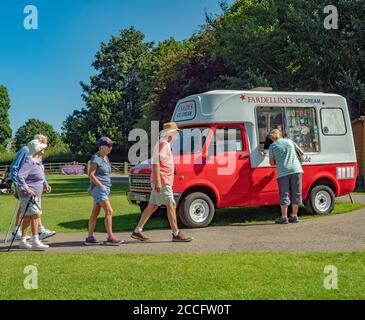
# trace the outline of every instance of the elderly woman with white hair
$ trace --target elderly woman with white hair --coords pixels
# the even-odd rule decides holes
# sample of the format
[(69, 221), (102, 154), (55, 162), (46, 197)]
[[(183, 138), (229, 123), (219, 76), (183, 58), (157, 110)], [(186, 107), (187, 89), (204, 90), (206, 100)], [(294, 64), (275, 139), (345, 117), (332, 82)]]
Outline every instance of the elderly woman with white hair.
[[(18, 184), (17, 177), (19, 171), (25, 162), (28, 156), (29, 150), (28, 146), (22, 146), (17, 153), (10, 166), (10, 174), (12, 181), (15, 186), (16, 190), (15, 197), (19, 200)], [(44, 227), (40, 217), (39, 222), (39, 235), (41, 240), (54, 236), (57, 233)], [(18, 209), (16, 221), (15, 231), (18, 230), (16, 235), (14, 231), (15, 236), (15, 240), (21, 240), (21, 229), (19, 225), (21, 218), (21, 208)], [(38, 140), (41, 144), (48, 144), (48, 140), (46, 136), (38, 134), (34, 136), (34, 140)], [(44, 184), (48, 184), (46, 180)]]
[[(42, 213), (41, 208), (41, 199), (43, 191), (50, 192), (51, 190), (50, 186), (46, 183), (44, 169), (42, 162), (42, 158), (44, 155), (47, 144), (41, 143), (39, 140), (35, 139), (28, 144), (29, 153), (25, 162), (20, 169), (17, 176), (18, 188), (21, 204), (22, 211), (25, 216), (22, 228), (22, 236), (19, 248), (24, 249), (44, 250), (50, 246), (44, 244), (40, 241), (38, 232), (39, 220)], [(31, 224), (32, 231), (32, 246), (27, 241), (27, 232)], [(30, 199), (34, 199), (34, 203), (29, 204)]]

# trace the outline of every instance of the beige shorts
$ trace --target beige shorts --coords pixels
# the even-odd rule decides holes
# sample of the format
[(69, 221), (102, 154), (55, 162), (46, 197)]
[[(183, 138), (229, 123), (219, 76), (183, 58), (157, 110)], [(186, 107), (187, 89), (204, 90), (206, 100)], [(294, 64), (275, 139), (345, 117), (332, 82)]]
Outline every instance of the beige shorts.
[(160, 193), (156, 192), (154, 184), (151, 184), (152, 187), (152, 191), (150, 196), (149, 203), (158, 205), (159, 206), (163, 205), (176, 204), (174, 198), (172, 186), (164, 184), (162, 185), (162, 189)]

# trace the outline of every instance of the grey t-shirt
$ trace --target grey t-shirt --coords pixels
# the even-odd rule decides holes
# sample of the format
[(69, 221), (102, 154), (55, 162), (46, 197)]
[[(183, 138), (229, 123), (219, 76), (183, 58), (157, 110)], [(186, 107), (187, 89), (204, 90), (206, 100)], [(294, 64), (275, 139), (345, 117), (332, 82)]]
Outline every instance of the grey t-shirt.
[(98, 180), (105, 186), (107, 187), (111, 187), (111, 180), (110, 176), (111, 170), (111, 165), (109, 161), (107, 162), (103, 159), (99, 153), (99, 151), (92, 156), (90, 163), (93, 163), (97, 165), (97, 167), (95, 175)]

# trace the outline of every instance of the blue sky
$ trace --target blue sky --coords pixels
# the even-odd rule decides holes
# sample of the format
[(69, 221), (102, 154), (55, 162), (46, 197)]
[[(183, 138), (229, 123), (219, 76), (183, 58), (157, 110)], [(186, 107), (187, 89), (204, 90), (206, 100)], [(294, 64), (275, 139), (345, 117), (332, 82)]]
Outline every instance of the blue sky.
[[(158, 42), (173, 37), (179, 40), (186, 39), (204, 23), (204, 12), (221, 13), (217, 0), (49, 0), (0, 0), (0, 83), (8, 88), (11, 101), (10, 120), (13, 133), (30, 118), (36, 118), (51, 123), (59, 132), (66, 116), (82, 106), (80, 81), (88, 82), (90, 76), (93, 72), (91, 65), (102, 41), (107, 42), (112, 34), (117, 35), (121, 29), (134, 26), (146, 35), (146, 40)], [(22, 26), (26, 15), (22, 12), (27, 4), (35, 5), (38, 10), (39, 30), (27, 30)]]

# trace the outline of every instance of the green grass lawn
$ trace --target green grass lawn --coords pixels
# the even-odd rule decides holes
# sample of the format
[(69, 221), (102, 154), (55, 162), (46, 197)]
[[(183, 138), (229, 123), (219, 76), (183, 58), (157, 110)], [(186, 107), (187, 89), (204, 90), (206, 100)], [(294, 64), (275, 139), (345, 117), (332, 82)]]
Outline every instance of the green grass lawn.
[[(87, 177), (69, 176), (51, 176), (47, 178), (53, 189), (53, 193), (43, 196), (42, 205), (44, 213), (42, 218), (45, 226), (58, 232), (85, 232), (87, 229), (88, 218), (92, 207), (92, 199), (86, 192), (89, 183)], [(225, 225), (256, 224), (271, 223), (275, 220), (279, 213), (279, 207), (265, 207), (251, 208), (248, 207), (244, 208), (230, 208), (217, 210), (215, 218), (212, 224), (216, 226)], [(115, 184), (112, 189), (111, 200), (114, 210), (114, 217), (113, 222), (115, 231), (128, 231), (133, 229), (138, 221), (140, 214), (138, 206), (129, 204), (125, 194), (129, 186)], [(0, 195), (0, 232), (4, 233), (7, 227), (16, 203), (13, 196)], [(364, 206), (361, 204), (352, 204), (345, 202), (338, 202), (332, 215), (352, 211)], [(146, 229), (164, 228), (168, 228), (168, 223), (165, 217), (160, 218), (158, 217), (153, 219), (147, 224)], [(100, 216), (96, 230), (99, 232), (104, 232), (103, 214)], [(302, 207), (300, 213), (302, 219), (314, 218), (319, 216), (308, 215)]]
[[(215, 253), (185, 254), (162, 254), (158, 255), (128, 254), (107, 255), (99, 254), (64, 254), (0, 253), (0, 267), (2, 271), (0, 279), (0, 299), (203, 299), (364, 299), (365, 253)], [(84, 177), (70, 177), (50, 176), (48, 180), (53, 187), (53, 193), (44, 196), (42, 204), (44, 211), (43, 219), (46, 226), (60, 232), (85, 232), (92, 203), (91, 197), (87, 194), (88, 180)], [(279, 213), (277, 207), (263, 207), (259, 208), (233, 208), (218, 210), (213, 225), (223, 225), (272, 223)], [(114, 220), (114, 231), (132, 230), (139, 218), (139, 208), (128, 203), (125, 194), (127, 186), (113, 185), (111, 201), (115, 211)], [(0, 195), (0, 231), (5, 232), (16, 202), (13, 196)], [(39, 275), (39, 289), (31, 291), (25, 290), (23, 286), (25, 275), (23, 271), (26, 265), (37, 265)], [(328, 291), (323, 286), (325, 265), (336, 265), (339, 273), (339, 289)], [(336, 203), (336, 210), (331, 214), (338, 214), (362, 208), (362, 204)], [(153, 218), (146, 228), (168, 228), (167, 218)], [(99, 218), (97, 231), (104, 231), (103, 218)], [(307, 214), (301, 209), (302, 219), (313, 218)]]
[[(235, 253), (213, 254), (177, 254), (143, 255), (126, 254), (110, 255), (94, 254), (72, 255), (37, 254), (13, 254), (1, 254), (0, 265), (2, 272), (0, 279), (0, 299), (175, 299), (342, 299), (365, 299), (364, 283), (365, 271), (365, 253), (312, 253), (308, 254), (290, 253)], [(23, 284), (25, 276), (23, 270), (26, 265), (36, 265), (38, 270), (38, 289), (30, 291), (24, 289)], [(323, 269), (328, 265), (335, 265), (338, 270), (338, 290), (325, 290), (323, 283), (326, 276)]]

